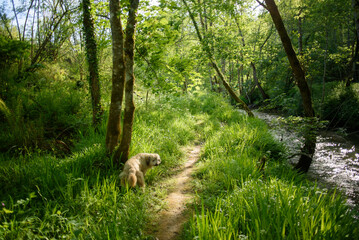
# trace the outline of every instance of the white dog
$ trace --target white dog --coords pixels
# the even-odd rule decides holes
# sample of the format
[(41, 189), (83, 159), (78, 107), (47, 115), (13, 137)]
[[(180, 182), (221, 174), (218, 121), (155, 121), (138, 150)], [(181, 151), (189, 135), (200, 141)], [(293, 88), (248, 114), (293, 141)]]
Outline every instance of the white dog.
[(137, 183), (141, 187), (145, 187), (145, 183), (144, 178), (146, 171), (154, 166), (158, 166), (161, 162), (160, 156), (157, 154), (144, 153), (140, 153), (127, 160), (126, 162), (123, 170), (119, 176), (121, 180), (121, 185), (125, 187), (127, 183), (130, 187), (135, 187)]

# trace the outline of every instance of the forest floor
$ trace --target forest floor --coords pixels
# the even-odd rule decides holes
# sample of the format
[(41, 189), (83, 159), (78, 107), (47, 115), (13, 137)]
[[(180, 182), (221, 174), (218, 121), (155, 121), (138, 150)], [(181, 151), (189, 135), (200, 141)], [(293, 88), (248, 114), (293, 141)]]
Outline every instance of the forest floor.
[(195, 146), (191, 146), (186, 149), (186, 161), (183, 168), (177, 175), (173, 176), (170, 180), (174, 182), (165, 201), (167, 204), (166, 208), (160, 212), (157, 220), (154, 224), (156, 227), (155, 231), (153, 234), (158, 240), (162, 240), (177, 239), (182, 231), (183, 224), (188, 221), (191, 211), (187, 207), (188, 204), (192, 202), (194, 198), (194, 194), (191, 188), (190, 182), (192, 178), (192, 174), (195, 168), (195, 164), (199, 158), (200, 154), (201, 146), (197, 145)]

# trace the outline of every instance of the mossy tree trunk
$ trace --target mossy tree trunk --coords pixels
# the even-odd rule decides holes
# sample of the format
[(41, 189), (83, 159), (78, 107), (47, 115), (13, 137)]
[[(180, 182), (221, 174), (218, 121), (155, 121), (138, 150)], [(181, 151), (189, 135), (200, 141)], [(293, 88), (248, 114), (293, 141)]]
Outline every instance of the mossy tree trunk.
[[(106, 146), (109, 153), (114, 153), (114, 163), (125, 162), (128, 158), (132, 135), (132, 130), (135, 107), (133, 99), (134, 83), (135, 79), (134, 74), (134, 58), (135, 40), (136, 18), (139, 0), (131, 0), (128, 16), (126, 30), (126, 34), (124, 34), (121, 22), (120, 13), (120, 5), (119, 0), (110, 0), (110, 18), (112, 37), (113, 63), (111, 103), (106, 138)], [(121, 116), (124, 91), (125, 91), (125, 110), (122, 130), (121, 127)], [(119, 145), (116, 151), (113, 150)], [(121, 138), (121, 142), (119, 143), (120, 138)], [(121, 129), (122, 133), (122, 138), (121, 135)]]
[(97, 52), (97, 46), (95, 38), (95, 34), (94, 23), (93, 19), (91, 15), (91, 4), (90, 0), (83, 0), (83, 25), (85, 40), (86, 55), (88, 64), (89, 78), (89, 82), (91, 97), (93, 113), (93, 126), (96, 127), (100, 124), (103, 111), (101, 104), (101, 98), (99, 78), (99, 72)]
[(134, 60), (135, 38), (135, 32), (137, 20), (136, 19), (137, 11), (139, 3), (139, 0), (132, 0), (130, 6), (126, 29), (126, 37), (124, 46), (125, 46), (126, 73), (125, 76), (125, 107), (123, 127), (123, 132), (120, 145), (116, 152), (114, 157), (122, 162), (127, 161), (129, 155), (129, 151), (132, 137), (132, 130), (135, 108), (133, 97), (134, 85), (135, 80), (134, 71)]
[(110, 108), (107, 128), (106, 139), (106, 148), (109, 153), (113, 153), (114, 150), (117, 145), (120, 138), (121, 130), (121, 116), (123, 95), (124, 91), (125, 77), (125, 69), (124, 46), (124, 34), (123, 32), (120, 14), (120, 7), (119, 0), (110, 0), (109, 4), (110, 10), (110, 21), (112, 37), (113, 66), (112, 73), (112, 87)]

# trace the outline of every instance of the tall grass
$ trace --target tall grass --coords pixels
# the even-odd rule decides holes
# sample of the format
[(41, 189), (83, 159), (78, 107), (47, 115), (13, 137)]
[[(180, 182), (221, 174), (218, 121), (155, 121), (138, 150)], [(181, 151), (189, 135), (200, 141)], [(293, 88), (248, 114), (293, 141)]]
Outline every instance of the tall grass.
[[(194, 186), (198, 194), (199, 202), (196, 213), (188, 225), (190, 229), (183, 236), (189, 239), (232, 239), (236, 238), (261, 239), (334, 239), (352, 238), (358, 233), (357, 222), (344, 204), (342, 196), (322, 190), (291, 171), (289, 166), (282, 162), (283, 147), (274, 141), (263, 122), (256, 119), (250, 119), (235, 110), (218, 95), (197, 94), (182, 96), (163, 96), (152, 99), (146, 104), (137, 99), (137, 104), (130, 155), (134, 155), (140, 152), (155, 152), (160, 154), (162, 161), (161, 165), (149, 171), (146, 176), (147, 189), (143, 191), (125, 189), (119, 186), (118, 177), (120, 171), (106, 154), (104, 149), (106, 122), (96, 130), (92, 129), (77, 129), (77, 140), (74, 144), (70, 155), (63, 157), (48, 153), (36, 152), (17, 156), (6, 154), (0, 154), (0, 239), (145, 239), (149, 237), (144, 231), (155, 214), (163, 205), (164, 192), (158, 180), (170, 176), (183, 161), (181, 146), (205, 141), (199, 169), (195, 174)], [(258, 161), (265, 156), (268, 160), (264, 173), (258, 170)]]
[(0, 239), (39, 239), (44, 238), (63, 239), (141, 239), (146, 238), (143, 230), (152, 214), (163, 205), (160, 198), (163, 194), (160, 188), (156, 189), (154, 179), (170, 175), (175, 167), (182, 163), (183, 157), (181, 146), (191, 143), (196, 137), (195, 125), (197, 120), (191, 113), (189, 108), (191, 104), (191, 99), (183, 96), (150, 100), (147, 106), (138, 101), (134, 124), (132, 145), (130, 156), (134, 155), (140, 152), (155, 152), (160, 154), (163, 163), (146, 174), (146, 182), (149, 190), (144, 192), (135, 190), (124, 189), (119, 186), (118, 177), (120, 169), (113, 165), (111, 159), (107, 157), (104, 149), (106, 122), (96, 131), (91, 128), (84, 130), (78, 129), (78, 142), (74, 143), (72, 154), (64, 158), (41, 152), (33, 152), (15, 157), (8, 154), (0, 154)]
[[(211, 118), (212, 126), (219, 125), (214, 122), (219, 121), (220, 128), (215, 128), (208, 134), (204, 145), (199, 168), (195, 175), (194, 185), (197, 189), (198, 203), (193, 219), (188, 223), (187, 230), (183, 234), (183, 239), (356, 239), (359, 234), (359, 227), (357, 219), (345, 203), (345, 198), (338, 193), (320, 188), (313, 183), (306, 180), (305, 176), (293, 171), (283, 158), (285, 149), (273, 139), (264, 123), (257, 119), (251, 119), (244, 117), (239, 113), (223, 106), (221, 115), (216, 118)], [(267, 160), (264, 171), (259, 170), (259, 162), (264, 156)], [(213, 115), (217, 111), (212, 111)]]

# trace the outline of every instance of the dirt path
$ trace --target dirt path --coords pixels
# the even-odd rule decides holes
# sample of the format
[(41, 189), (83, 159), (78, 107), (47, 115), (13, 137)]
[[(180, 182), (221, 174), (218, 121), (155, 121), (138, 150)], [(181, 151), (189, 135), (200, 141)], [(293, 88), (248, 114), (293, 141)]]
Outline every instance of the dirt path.
[(194, 169), (195, 162), (199, 159), (200, 151), (201, 146), (193, 146), (187, 150), (187, 161), (185, 164), (184, 168), (180, 173), (173, 177), (176, 181), (172, 191), (167, 197), (165, 201), (168, 203), (168, 208), (160, 212), (160, 216), (158, 222), (158, 230), (154, 235), (160, 240), (169, 240), (176, 239), (181, 231), (183, 225), (188, 219), (188, 211), (186, 215), (186, 204), (193, 198), (193, 194), (190, 185), (191, 175)]

